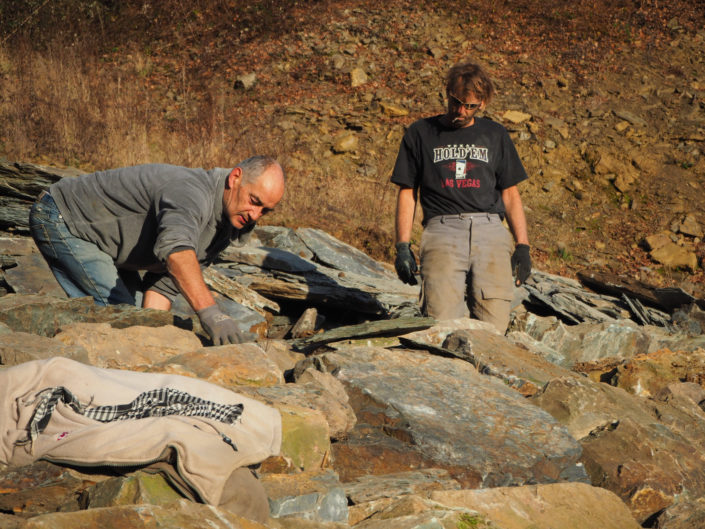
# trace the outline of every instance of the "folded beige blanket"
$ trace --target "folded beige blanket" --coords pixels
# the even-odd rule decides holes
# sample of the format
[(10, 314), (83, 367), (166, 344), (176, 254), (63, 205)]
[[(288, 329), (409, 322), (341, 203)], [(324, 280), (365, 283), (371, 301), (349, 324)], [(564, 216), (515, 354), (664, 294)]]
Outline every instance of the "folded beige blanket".
[[(171, 448), (177, 455), (176, 469), (180, 477), (207, 503), (219, 506), (226, 481), (237, 468), (254, 464), (279, 453), (281, 442), (281, 416), (276, 409), (208, 382), (184, 376), (137, 372), (91, 367), (63, 357), (29, 362), (0, 370), (0, 462), (18, 466), (28, 464), (40, 459), (80, 466), (133, 466), (148, 465), (157, 461)], [(87, 416), (85, 410), (97, 407), (129, 404), (142, 394), (164, 388), (169, 388), (218, 405), (242, 405), (242, 412), (232, 425), (217, 413), (213, 416), (173, 415), (101, 422)], [(28, 427), (40, 403), (38, 397), (45, 389), (64, 387), (75, 399), (73, 407), (60, 400), (31, 442), (25, 442), (29, 436)], [(77, 411), (75, 400), (85, 407)]]

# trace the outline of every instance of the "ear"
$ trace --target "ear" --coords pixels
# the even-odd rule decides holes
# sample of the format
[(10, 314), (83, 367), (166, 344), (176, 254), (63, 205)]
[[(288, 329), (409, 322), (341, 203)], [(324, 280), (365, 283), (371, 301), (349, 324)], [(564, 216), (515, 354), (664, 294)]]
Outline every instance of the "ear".
[(229, 189), (233, 189), (237, 188), (240, 184), (242, 179), (242, 169), (239, 167), (235, 167), (227, 177), (226, 184)]

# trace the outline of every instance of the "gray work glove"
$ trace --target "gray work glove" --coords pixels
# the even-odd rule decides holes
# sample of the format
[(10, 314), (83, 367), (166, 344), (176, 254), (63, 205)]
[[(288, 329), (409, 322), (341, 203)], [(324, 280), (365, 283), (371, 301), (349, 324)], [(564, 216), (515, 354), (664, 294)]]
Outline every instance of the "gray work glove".
[(514, 252), (511, 258), (511, 264), (512, 272), (515, 278), (515, 285), (519, 286), (527, 280), (531, 272), (531, 267), (530, 246), (526, 244), (517, 244)]
[(202, 326), (211, 338), (214, 345), (219, 345), (241, 343), (245, 340), (245, 336), (239, 329), (235, 321), (220, 310), (217, 305), (213, 305), (196, 312), (199, 318)]
[(408, 242), (400, 242), (395, 245), (396, 251), (395, 268), (398, 276), (401, 281), (408, 284), (413, 285), (417, 285), (417, 280), (415, 276), (418, 270), (415, 258)]

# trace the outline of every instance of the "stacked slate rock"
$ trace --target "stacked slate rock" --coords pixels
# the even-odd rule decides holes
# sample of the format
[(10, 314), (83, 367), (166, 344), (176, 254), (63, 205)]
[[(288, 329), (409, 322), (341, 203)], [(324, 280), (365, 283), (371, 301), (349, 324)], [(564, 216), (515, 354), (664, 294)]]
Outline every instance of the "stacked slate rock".
[[(0, 240), (3, 294), (0, 298), (0, 369), (34, 360), (61, 356), (99, 367), (196, 377), (246, 395), (279, 409), (283, 431), (281, 454), (259, 463), (254, 470), (269, 497), (270, 519), (264, 524), (246, 520), (227, 510), (183, 497), (163, 476), (146, 473), (140, 468), (76, 468), (42, 461), (20, 468), (0, 466), (0, 527), (41, 528), (113, 526), (120, 519), (120, 527), (271, 527), (349, 528), (430, 527), (680, 528), (704, 517), (705, 474), (702, 463), (705, 453), (705, 359), (703, 302), (677, 289), (660, 289), (586, 271), (577, 281), (536, 271), (518, 294), (509, 331), (503, 336), (487, 324), (467, 318), (436, 322), (417, 313), (418, 288), (400, 284), (391, 268), (319, 230), (258, 227), (250, 247), (228, 249), (204, 275), (222, 307), (253, 334), (250, 343), (212, 347), (185, 302), (168, 313), (126, 306), (96, 307), (89, 298), (66, 299), (28, 237), (19, 212)], [(2, 189), (2, 207), (26, 211), (34, 195), (60, 175), (9, 163), (2, 168), (14, 175)]]

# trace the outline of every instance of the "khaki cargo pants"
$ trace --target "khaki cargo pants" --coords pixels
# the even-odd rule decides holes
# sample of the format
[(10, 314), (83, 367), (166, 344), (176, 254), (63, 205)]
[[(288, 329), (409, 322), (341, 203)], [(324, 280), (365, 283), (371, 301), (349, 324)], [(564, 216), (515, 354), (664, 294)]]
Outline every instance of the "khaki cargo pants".
[(425, 314), (438, 320), (451, 319), (468, 316), (491, 323), (503, 334), (508, 326), (514, 287), (510, 261), (513, 244), (511, 235), (497, 214), (479, 213), (437, 216), (429, 220), (423, 231), (420, 249), (420, 259), (422, 283), (422, 309)]

